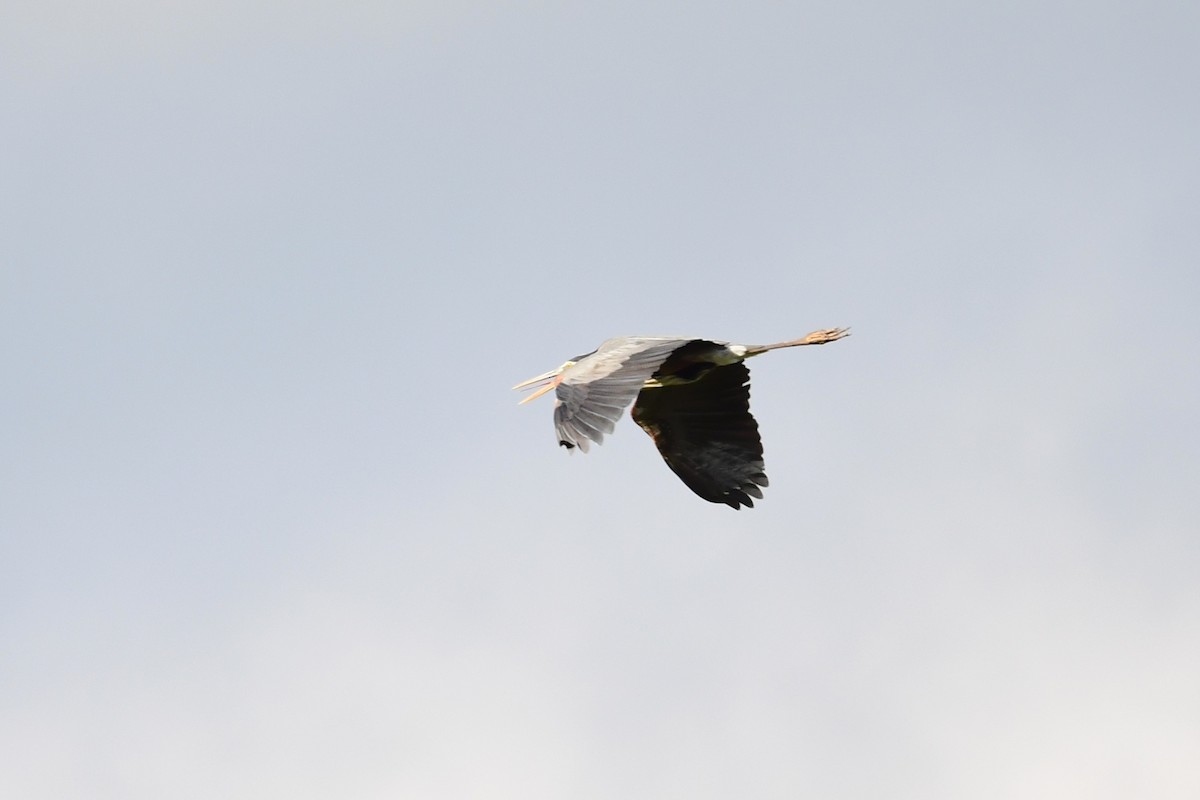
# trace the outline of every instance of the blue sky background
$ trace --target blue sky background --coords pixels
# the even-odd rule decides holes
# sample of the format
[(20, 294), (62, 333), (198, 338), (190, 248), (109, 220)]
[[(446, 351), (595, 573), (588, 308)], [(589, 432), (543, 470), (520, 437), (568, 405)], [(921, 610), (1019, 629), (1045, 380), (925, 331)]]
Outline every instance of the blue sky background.
[[(1193, 2), (819, 3), (77, 3), (8, 2), (0, 12), (0, 415), (0, 795), (25, 798), (795, 798), (1193, 798), (1200, 794), (1200, 431), (1199, 8)], [(555, 446), (548, 400), (520, 409), (508, 387), (616, 334), (691, 334), (753, 344), (845, 324), (855, 336), (829, 347), (780, 352), (753, 362), (753, 397), (773, 486), (757, 509), (738, 512), (699, 501), (662, 464), (649, 440), (626, 420), (602, 449), (572, 457)]]

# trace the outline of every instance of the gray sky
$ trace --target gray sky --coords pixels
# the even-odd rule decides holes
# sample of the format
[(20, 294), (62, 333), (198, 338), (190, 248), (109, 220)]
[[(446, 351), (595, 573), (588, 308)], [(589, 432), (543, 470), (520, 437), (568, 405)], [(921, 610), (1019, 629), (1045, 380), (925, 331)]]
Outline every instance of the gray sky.
[[(35, 798), (1193, 798), (1200, 795), (1200, 428), (1199, 7), (1194, 3), (739, 3), (124, 3), (8, 2), (0, 13), (0, 362), (5, 378), (0, 520), (0, 796)], [(520, 409), (508, 387), (618, 334), (692, 334), (741, 342), (773, 341), (849, 324), (855, 336), (826, 348), (784, 351), (753, 362), (754, 394), (772, 485), (760, 507), (736, 513), (693, 497), (627, 419), (598, 451), (572, 457), (555, 446), (548, 399)]]

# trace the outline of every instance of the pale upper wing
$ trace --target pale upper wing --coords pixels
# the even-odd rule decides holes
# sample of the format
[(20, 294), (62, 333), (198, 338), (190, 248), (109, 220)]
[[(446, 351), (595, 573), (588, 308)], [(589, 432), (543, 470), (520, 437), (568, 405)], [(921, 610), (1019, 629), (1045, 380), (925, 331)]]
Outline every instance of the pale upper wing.
[(638, 396), (633, 409), (633, 418), (653, 439), (666, 463), (689, 488), (706, 501), (727, 504), (736, 509), (743, 505), (753, 507), (752, 497), (762, 499), (761, 487), (769, 485), (764, 471), (763, 452), (757, 424), (749, 410), (749, 369), (741, 362), (715, 368), (695, 382), (645, 389)]
[(562, 380), (556, 388), (557, 403), (554, 413), (556, 432), (561, 446), (588, 451), (589, 442), (601, 443), (605, 434), (611, 433), (624, 410), (638, 395), (645, 383), (676, 349), (694, 340), (686, 338), (627, 337), (605, 341), (596, 352), (580, 360), (563, 372)]

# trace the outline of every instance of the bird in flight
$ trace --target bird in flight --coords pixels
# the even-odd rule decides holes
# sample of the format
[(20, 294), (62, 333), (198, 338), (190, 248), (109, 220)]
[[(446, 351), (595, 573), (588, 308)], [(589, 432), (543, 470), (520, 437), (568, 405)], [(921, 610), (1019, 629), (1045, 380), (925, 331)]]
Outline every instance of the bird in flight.
[(652, 438), (666, 463), (693, 492), (710, 502), (750, 508), (768, 484), (757, 423), (749, 411), (749, 372), (744, 360), (780, 348), (826, 344), (849, 336), (848, 327), (815, 331), (800, 339), (765, 345), (742, 345), (706, 339), (671, 337), (620, 337), (606, 340), (597, 350), (571, 359), (558, 368), (516, 385), (513, 389), (539, 387), (519, 402), (525, 403), (553, 389), (556, 394), (554, 421), (560, 446), (587, 452), (591, 441), (600, 444), (632, 401), (632, 418)]

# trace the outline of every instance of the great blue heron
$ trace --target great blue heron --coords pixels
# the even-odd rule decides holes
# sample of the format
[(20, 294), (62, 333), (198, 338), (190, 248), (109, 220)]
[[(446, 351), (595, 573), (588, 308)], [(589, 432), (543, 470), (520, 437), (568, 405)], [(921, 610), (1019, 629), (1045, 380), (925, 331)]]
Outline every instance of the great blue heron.
[(814, 331), (801, 339), (766, 345), (740, 345), (712, 340), (674, 337), (620, 337), (607, 340), (595, 351), (570, 359), (560, 367), (518, 384), (514, 389), (542, 385), (519, 402), (525, 403), (553, 389), (557, 398), (554, 411), (555, 426), (560, 446), (588, 452), (589, 442), (601, 443), (605, 434), (611, 433), (624, 408), (633, 402), (632, 418), (651, 436), (667, 464), (692, 491), (709, 502), (751, 507), (768, 484), (757, 423), (749, 410), (749, 371), (743, 360), (775, 349), (829, 343), (850, 335), (847, 327)]

